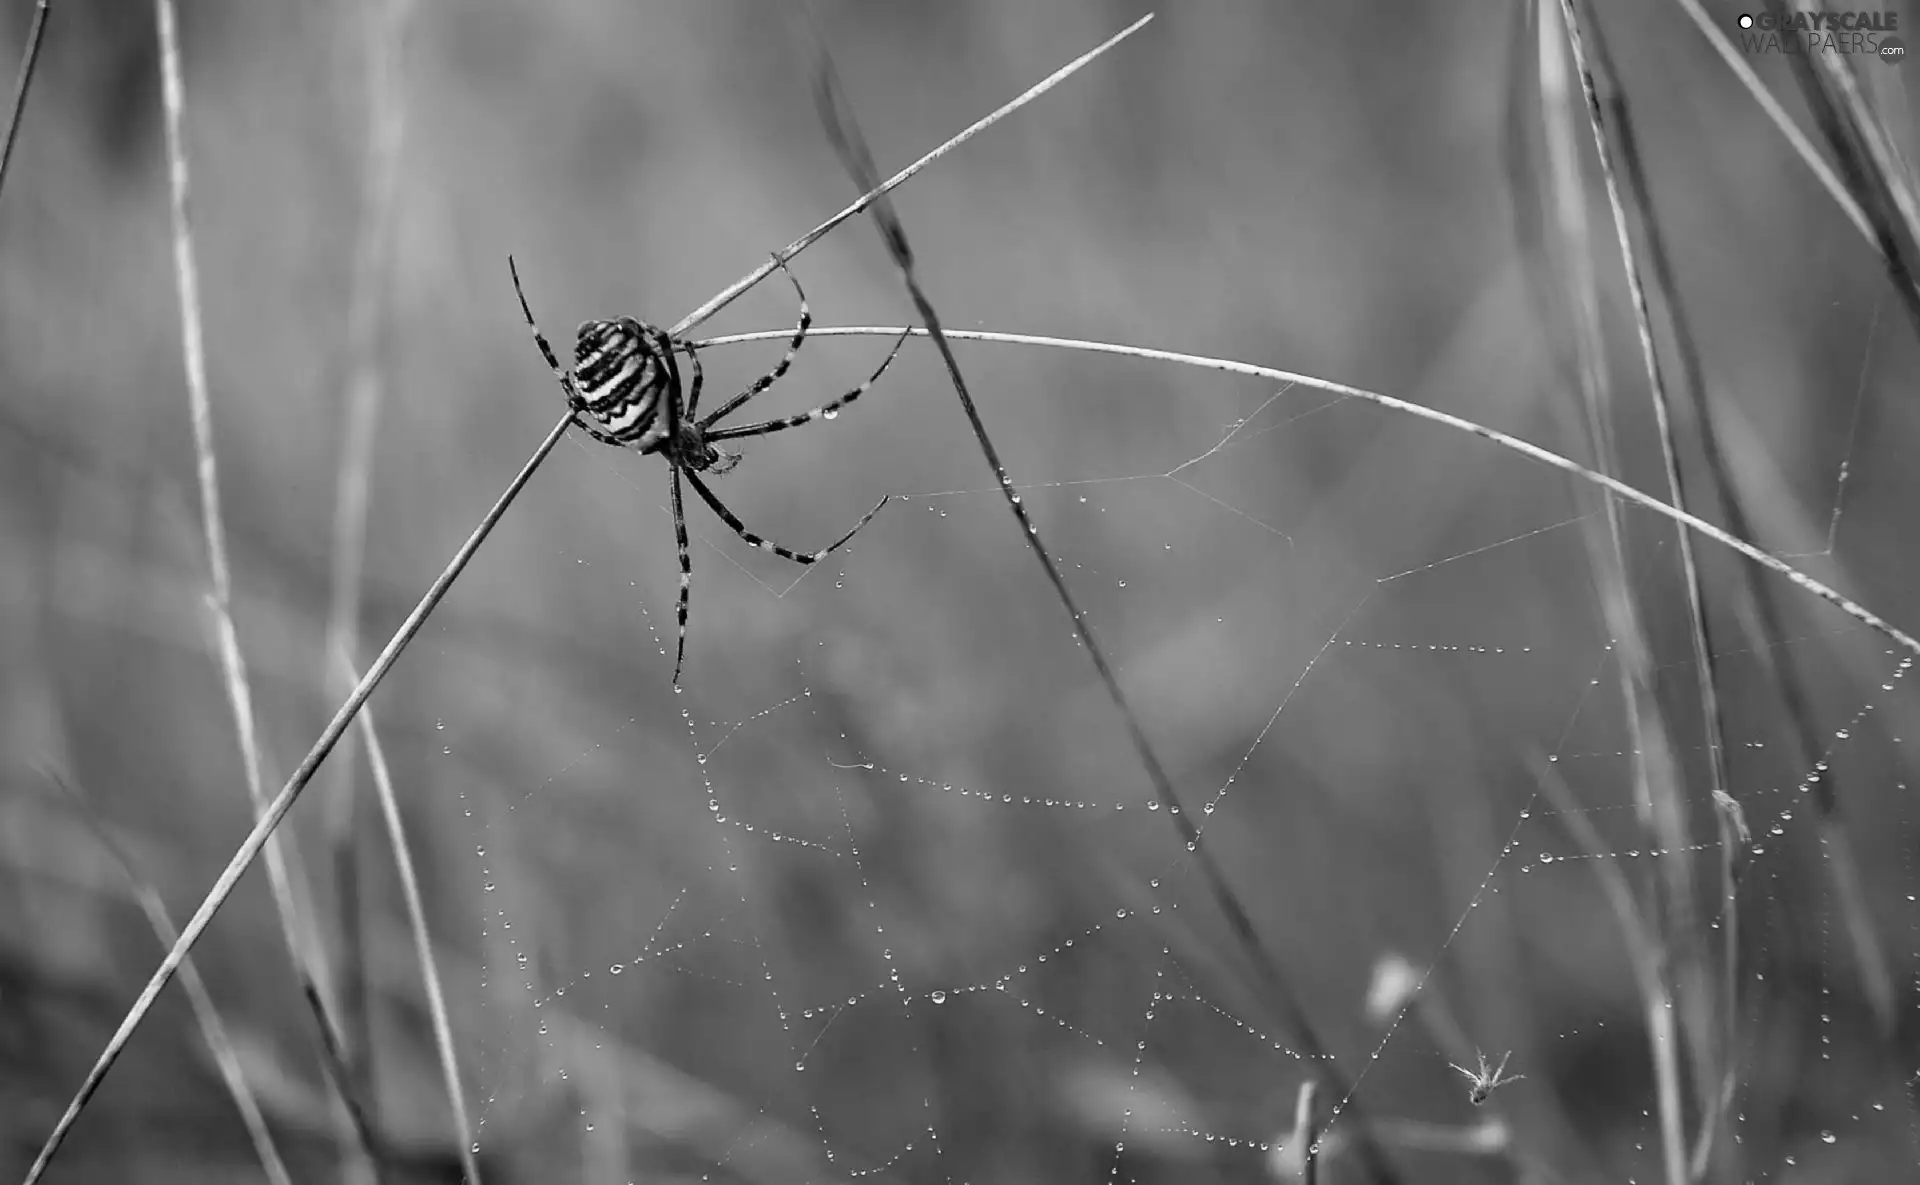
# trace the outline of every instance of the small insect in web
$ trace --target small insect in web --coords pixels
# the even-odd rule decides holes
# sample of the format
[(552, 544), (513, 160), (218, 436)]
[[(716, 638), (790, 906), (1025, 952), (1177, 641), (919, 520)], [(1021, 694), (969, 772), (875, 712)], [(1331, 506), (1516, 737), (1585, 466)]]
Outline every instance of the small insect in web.
[[(847, 544), (888, 503), (886, 496), (842, 536), (821, 550), (798, 553), (754, 533), (714, 494), (700, 474), (726, 474), (738, 464), (741, 455), (720, 449), (717, 442), (774, 433), (824, 419), (829, 420), (875, 385), (898, 354), (908, 334), (903, 332), (888, 355), (864, 382), (829, 402), (804, 413), (742, 425), (718, 426), (718, 422), (770, 388), (787, 373), (812, 322), (803, 289), (777, 254), (773, 260), (793, 286), (799, 305), (798, 323), (784, 356), (774, 368), (706, 416), (698, 416), (704, 374), (694, 346), (651, 324), (628, 318), (582, 322), (577, 331), (572, 368), (563, 368), (534, 319), (511, 256), (508, 261), (522, 311), (542, 355), (554, 373), (579, 426), (601, 443), (665, 457), (670, 467), (670, 501), (681, 573), (677, 609), (678, 638), (672, 683), (677, 689), (684, 661), (691, 581), (691, 557), (681, 490), (682, 477), (723, 522), (749, 545), (803, 565), (812, 565)], [(686, 354), (691, 382), (683, 388), (675, 352)]]
[(1511, 1055), (1511, 1051), (1502, 1057), (1497, 1065), (1491, 1067), (1484, 1054), (1476, 1049), (1477, 1070), (1469, 1070), (1457, 1064), (1449, 1063), (1452, 1068), (1470, 1080), (1468, 1100), (1472, 1105), (1479, 1106), (1486, 1102), (1494, 1090), (1511, 1083), (1524, 1079), (1524, 1075), (1504, 1076), (1505, 1068)]

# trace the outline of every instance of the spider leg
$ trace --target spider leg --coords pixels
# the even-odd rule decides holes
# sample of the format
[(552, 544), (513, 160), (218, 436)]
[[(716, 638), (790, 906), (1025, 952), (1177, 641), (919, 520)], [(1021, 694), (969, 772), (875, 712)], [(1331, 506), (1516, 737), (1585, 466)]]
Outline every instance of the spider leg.
[[(705, 428), (723, 418), (766, 390), (785, 375), (804, 341), (811, 322), (811, 317), (804, 293), (797, 279), (786, 266), (784, 261), (776, 253), (774, 260), (793, 286), (800, 306), (800, 311), (795, 333), (783, 358), (773, 369), (701, 421), (701, 427)], [(690, 401), (688, 410), (691, 414), (694, 401)]]
[(677, 690), (684, 661), (689, 610), (691, 577), (691, 556), (680, 481), (681, 471), (678, 466), (670, 465), (671, 504), (680, 570), (677, 610), (678, 635), (672, 684)]
[(568, 375), (561, 366), (552, 348), (535, 321), (522, 286), (513, 257), (509, 255), (510, 272), (523, 315), (541, 353), (565, 389), (571, 402), (577, 399)]
[(703, 370), (697, 354), (692, 348), (684, 343), (675, 343), (683, 347), (691, 372), (691, 381), (685, 408), (685, 414), (688, 419), (692, 419), (696, 412), (704, 381)]
[(890, 495), (883, 498), (847, 532), (828, 546), (812, 553), (799, 553), (764, 538), (749, 530), (740, 519), (728, 509), (695, 473), (688, 471), (684, 475), (695, 491), (723, 521), (741, 538), (755, 548), (773, 553), (793, 562), (808, 565), (815, 563), (842, 547), (861, 529), (877, 515), (890, 499)]
[(509, 255), (509, 266), (517, 296), (527, 324), (544, 359), (559, 381), (570, 408), (575, 414), (575, 423), (595, 439), (612, 446), (625, 447), (625, 443), (600, 430), (595, 426), (570, 372), (561, 366), (552, 348), (537, 324), (530, 310), (513, 258)]
[(819, 418), (832, 418), (838, 414), (839, 409), (853, 402), (877, 383), (899, 352), (911, 331), (907, 331), (896, 341), (892, 350), (865, 382), (837, 399), (805, 413), (759, 423), (715, 429), (705, 433), (705, 440), (714, 441), (767, 434), (803, 425)]
[(628, 443), (621, 440), (597, 428), (587, 414), (582, 414), (576, 407), (575, 424), (595, 439), (607, 445), (624, 448), (629, 447)]

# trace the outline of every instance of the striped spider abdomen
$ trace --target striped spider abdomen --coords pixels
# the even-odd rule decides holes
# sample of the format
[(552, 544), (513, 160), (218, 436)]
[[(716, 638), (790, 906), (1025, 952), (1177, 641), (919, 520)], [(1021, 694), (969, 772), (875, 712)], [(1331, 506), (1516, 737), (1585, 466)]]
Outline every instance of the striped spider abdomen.
[(667, 430), (661, 421), (662, 397), (680, 399), (679, 377), (667, 335), (657, 327), (629, 318), (583, 322), (577, 331), (573, 377), (583, 410), (615, 441), (640, 448), (644, 452), (654, 451)]

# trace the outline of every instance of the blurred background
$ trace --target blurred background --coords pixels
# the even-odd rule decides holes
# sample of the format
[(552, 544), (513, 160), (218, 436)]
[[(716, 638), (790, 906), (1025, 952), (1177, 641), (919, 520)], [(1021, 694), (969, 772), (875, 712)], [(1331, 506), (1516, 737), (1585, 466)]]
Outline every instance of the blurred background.
[[(807, 572), (747, 547), (690, 497), (694, 579), (685, 693), (670, 688), (677, 570), (663, 464), (572, 435), (550, 456), (371, 702), (424, 896), (487, 1180), (1265, 1181), (1303, 1080), (1321, 1081), (1331, 1181), (1365, 1180), (1354, 1142), (1372, 1137), (1405, 1182), (1660, 1180), (1646, 1014), (1590, 851), (1536, 794), (1536, 759), (1549, 755), (1629, 875), (1653, 855), (1631, 809), (1631, 739), (1583, 536), (1600, 518), (1588, 489), (1476, 438), (1311, 389), (1136, 360), (983, 343), (956, 346), (984, 420), (1285, 989), (1261, 976), (1164, 810), (997, 490), (931, 347), (915, 339), (877, 387), (836, 419), (756, 441), (715, 488), (751, 528), (804, 551), (893, 499), (845, 552)], [(788, 6), (721, 0), (209, 3), (181, 12), (194, 229), (234, 608), (270, 788), (281, 784), (343, 697), (329, 636), (367, 665), (563, 409), (514, 301), (506, 254), (563, 353), (579, 320), (628, 315), (667, 325), (853, 199), (811, 104), (812, 50)], [(1528, 5), (1209, 3), (1173, 7), (1096, 64), (927, 170), (895, 197), (946, 325), (1130, 343), (1252, 362), (1390, 392), (1585, 458), (1563, 313), (1541, 250), (1539, 35)], [(115, 0), (58, 3), (0, 209), (0, 1171), (21, 1173), (163, 951), (127, 889), (128, 865), (184, 920), (249, 828), (250, 806), (214, 632), (171, 253), (154, 14)], [(1920, 956), (1912, 684), (1886, 641), (1776, 580), (1785, 618), (1759, 648), (1722, 630), (1731, 786), (1764, 848), (1742, 880), (1732, 1156), (1749, 1181), (1905, 1180), (1920, 1153)], [(1759, 541), (1909, 630), (1916, 624), (1914, 337), (1876, 259), (1676, 4), (1633, 0), (1603, 14), (1725, 454)], [(458, 1147), (362, 743), (338, 749), (282, 830), (391, 1180), (458, 1180)], [(820, 22), (883, 174), (899, 168), (1147, 11), (1109, 0), (913, 4), (820, 0)], [(52, 1168), (52, 1181), (257, 1181), (262, 1168), (178, 985), (141, 1030)], [(358, 1179), (264, 875), (251, 871), (194, 956), (294, 1180)], [(1630, 510), (1630, 567), (1684, 779), (1704, 908), (1720, 868), (1673, 531)], [(1623, 480), (1665, 497), (1619, 256), (1580, 124)], [(912, 309), (871, 225), (851, 221), (793, 261), (818, 325), (904, 325)], [(749, 414), (803, 411), (856, 385), (886, 353), (885, 337), (819, 337)], [(1765, 659), (1802, 679), (1841, 816), (1820, 822)], [(778, 361), (779, 342), (705, 351), (708, 407)], [(759, 285), (696, 334), (790, 328), (792, 292)], [(1881, 967), (1866, 975), (1830, 853), (1845, 834)], [(1454, 1069), (1478, 1048), (1524, 1076), (1477, 1109)], [(1903, 68), (1864, 72), (1891, 127), (1909, 128)], [(1739, 569), (1712, 547), (1701, 558), (1716, 620)], [(1788, 67), (1751, 58), (1765, 83), (1808, 125)], [(0, 56), (17, 62), (32, 6), (0, 13)]]

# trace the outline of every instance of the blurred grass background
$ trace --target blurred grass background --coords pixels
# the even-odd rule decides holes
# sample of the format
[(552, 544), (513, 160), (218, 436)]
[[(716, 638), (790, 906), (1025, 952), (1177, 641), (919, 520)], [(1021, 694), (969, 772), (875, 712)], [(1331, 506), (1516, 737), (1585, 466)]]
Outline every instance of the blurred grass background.
[[(843, 1178), (880, 1165), (912, 1181), (1259, 1180), (1305, 1075), (1164, 818), (996, 494), (930, 349), (914, 341), (880, 387), (834, 422), (755, 442), (719, 491), (750, 526), (798, 548), (834, 537), (884, 493), (897, 499), (846, 553), (800, 581), (698, 509), (687, 694), (668, 688), (675, 567), (662, 466), (575, 438), (558, 449), (372, 703), (396, 768), (491, 1181)], [(963, 345), (986, 420), (1173, 772), (1270, 945), (1373, 1117), (1459, 1127), (1483, 1118), (1416, 1015), (1387, 1039), (1360, 1004), (1378, 960), (1399, 951), (1489, 1054), (1515, 1049), (1505, 1118), (1561, 1180), (1656, 1178), (1646, 1038), (1610, 914), (1573, 843), (1530, 796), (1529, 754), (1550, 751), (1593, 807), (1626, 804), (1626, 739), (1567, 481), (1469, 438), (1313, 393), (1118, 359)], [(370, 116), (404, 126), (372, 351), (383, 384), (361, 594), (364, 665), (561, 410), (507, 283), (512, 250), (549, 337), (612, 314), (668, 323), (854, 196), (815, 122), (803, 44), (774, 5), (686, 0), (539, 4), (410, 4), (392, 109), (370, 111), (373, 4), (189, 4), (183, 12), (198, 258), (238, 617), (275, 785), (334, 709), (323, 644)], [(1543, 199), (1512, 166), (1514, 6), (1216, 2), (1171, 9), (1120, 50), (898, 191), (932, 296), (950, 325), (1114, 340), (1258, 362), (1392, 392), (1579, 455), (1558, 327), (1520, 226)], [(231, 720), (213, 655), (168, 240), (152, 13), (136, 3), (59, 3), (0, 213), (0, 811), (0, 1113), (8, 1168), (25, 1164), (159, 954), (108, 856), (39, 770), (64, 770), (184, 918), (248, 826)], [(1875, 261), (1676, 8), (1644, 0), (1605, 13), (1720, 422), (1763, 543), (1911, 629), (1920, 424), (1901, 383), (1915, 348)], [(1838, 785), (1900, 992), (1896, 1033), (1871, 1030), (1803, 809), (1747, 881), (1738, 1132), (1752, 1180), (1883, 1181), (1912, 1171), (1920, 931), (1910, 751), (1915, 701), (1881, 641), (1801, 599), (1777, 653), (1814, 687)], [(897, 168), (1140, 14), (1111, 2), (902, 4), (823, 2), (824, 25), (883, 171)], [(337, 966), (349, 869), (375, 1108), (415, 1179), (458, 1179), (387, 852), (363, 784), (326, 771), (291, 820)], [(52, 1180), (257, 1180), (258, 1168), (174, 992), (78, 1127)], [(298, 1180), (326, 1179), (339, 1159), (312, 1038), (257, 871), (196, 952)], [(848, 224), (797, 260), (818, 324), (900, 324), (908, 305), (870, 228)], [(1725, 676), (1735, 789), (1758, 827), (1795, 807), (1777, 703), (1735, 654)], [(1628, 482), (1663, 489), (1599, 182), (1591, 188)], [(1669, 531), (1633, 517), (1636, 570), (1671, 712), (1695, 703)], [(819, 339), (765, 404), (811, 408), (869, 372), (884, 340)], [(1399, 1150), (1408, 1181), (1502, 1180), (1506, 1161)], [(788, 326), (791, 297), (778, 282), (754, 290), (701, 332)], [(738, 389), (779, 356), (766, 344), (707, 353), (708, 399)], [(1906, 129), (1901, 71), (1867, 67), (1888, 117)], [(1629, 810), (1594, 815), (1623, 852), (1638, 845)], [(11, 5), (0, 47), (14, 61), (29, 13)], [(1761, 73), (1798, 112), (1787, 70), (1760, 60)], [(1726, 587), (1731, 562), (1707, 552), (1709, 588)]]

